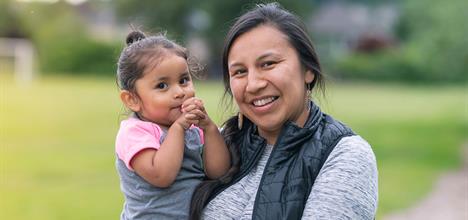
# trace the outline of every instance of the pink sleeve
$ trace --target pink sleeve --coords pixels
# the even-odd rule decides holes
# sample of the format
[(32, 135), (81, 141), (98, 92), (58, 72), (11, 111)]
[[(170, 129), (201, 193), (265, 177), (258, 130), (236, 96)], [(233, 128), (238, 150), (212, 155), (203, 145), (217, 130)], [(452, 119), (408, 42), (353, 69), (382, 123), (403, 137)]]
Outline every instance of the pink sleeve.
[(122, 121), (120, 129), (117, 136), (116, 143), (116, 152), (118, 157), (126, 164), (127, 168), (133, 171), (133, 169), (130, 164), (131, 161), (136, 154), (145, 149), (151, 148), (152, 149), (159, 149), (160, 145), (160, 139), (162, 132), (161, 128), (157, 125), (150, 122), (146, 122), (135, 119), (127, 119), (129, 120)]
[(204, 133), (202, 129), (194, 125), (192, 125), (191, 128), (195, 128), (199, 131), (201, 144), (204, 145), (205, 141), (204, 140)]

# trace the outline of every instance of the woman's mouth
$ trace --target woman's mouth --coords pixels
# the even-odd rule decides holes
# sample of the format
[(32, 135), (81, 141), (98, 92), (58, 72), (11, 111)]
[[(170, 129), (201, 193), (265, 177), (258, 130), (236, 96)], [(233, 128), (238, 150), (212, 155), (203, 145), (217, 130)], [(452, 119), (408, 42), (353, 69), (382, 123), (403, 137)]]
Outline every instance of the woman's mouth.
[(277, 96), (273, 96), (271, 97), (267, 97), (259, 99), (253, 101), (252, 103), (255, 107), (259, 107), (264, 106), (271, 103), (277, 99), (279, 98)]

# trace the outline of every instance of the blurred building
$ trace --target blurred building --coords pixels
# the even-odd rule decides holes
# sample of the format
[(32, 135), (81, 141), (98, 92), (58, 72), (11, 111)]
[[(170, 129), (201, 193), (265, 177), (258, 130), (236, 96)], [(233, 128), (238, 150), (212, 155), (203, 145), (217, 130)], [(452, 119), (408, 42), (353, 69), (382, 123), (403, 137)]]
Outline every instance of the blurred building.
[(365, 52), (393, 45), (395, 41), (394, 32), (394, 28), (398, 20), (399, 15), (397, 6), (393, 4), (371, 5), (373, 6), (356, 3), (349, 3), (338, 1), (334, 1), (329, 3), (322, 3), (311, 17), (308, 23), (316, 44), (321, 55), (331, 59), (339, 57), (345, 54), (350, 50), (361, 50)]

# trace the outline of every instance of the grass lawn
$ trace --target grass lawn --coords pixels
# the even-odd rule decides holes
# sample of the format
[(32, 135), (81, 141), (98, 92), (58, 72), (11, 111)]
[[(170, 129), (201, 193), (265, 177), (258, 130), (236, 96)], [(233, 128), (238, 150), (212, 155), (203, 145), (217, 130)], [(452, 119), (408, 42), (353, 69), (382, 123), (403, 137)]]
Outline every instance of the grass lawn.
[[(69, 220), (96, 219), (118, 219), (123, 202), (117, 174), (114, 167), (114, 138), (124, 111), (118, 97), (118, 92), (113, 79), (99, 78), (44, 77), (28, 87), (17, 86), (10, 77), (2, 75), (0, 82), (0, 219), (29, 219), (42, 220), (65, 219)], [(426, 194), (441, 171), (458, 168), (460, 162), (460, 147), (466, 137), (468, 126), (466, 88), (445, 86), (417, 86), (358, 84), (331, 84), (327, 89), (327, 98), (320, 101), (323, 110), (349, 125), (372, 145), (377, 157), (379, 169), (379, 215), (411, 205)], [(222, 106), (218, 105), (222, 92), (221, 83), (197, 83), (197, 94), (204, 100), (213, 119), (220, 123), (230, 113), (223, 113)]]

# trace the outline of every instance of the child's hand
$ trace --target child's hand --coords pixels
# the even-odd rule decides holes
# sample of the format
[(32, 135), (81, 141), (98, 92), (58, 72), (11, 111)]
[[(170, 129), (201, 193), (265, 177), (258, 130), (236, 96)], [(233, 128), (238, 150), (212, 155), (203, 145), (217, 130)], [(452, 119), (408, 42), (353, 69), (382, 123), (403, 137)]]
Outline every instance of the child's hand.
[(184, 110), (184, 106), (186, 102), (185, 101), (181, 108), (182, 114), (174, 123), (175, 124), (179, 125), (185, 130), (187, 130), (193, 124), (198, 125), (199, 123), (200, 117), (203, 117), (198, 113), (200, 112), (194, 112), (193, 108), (194, 109), (198, 108), (194, 105), (192, 104), (188, 105), (191, 107), (187, 108), (185, 105), (185, 109), (187, 110)]
[(190, 116), (194, 116), (196, 117), (194, 119), (198, 120), (198, 123), (193, 123), (199, 127), (204, 130), (213, 125), (216, 126), (211, 120), (208, 116), (204, 107), (202, 100), (198, 98), (194, 97), (189, 99), (185, 100), (182, 106), (182, 112), (183, 112), (190, 115)]

